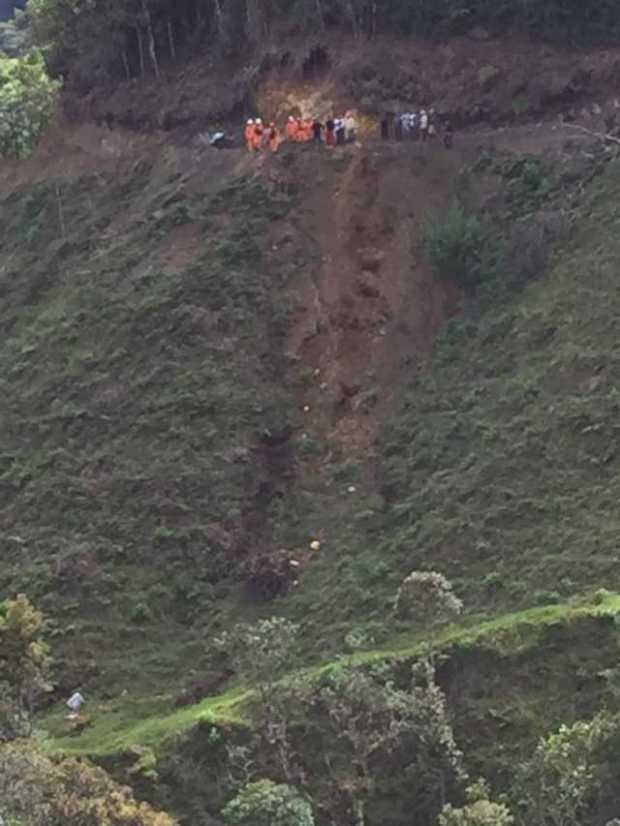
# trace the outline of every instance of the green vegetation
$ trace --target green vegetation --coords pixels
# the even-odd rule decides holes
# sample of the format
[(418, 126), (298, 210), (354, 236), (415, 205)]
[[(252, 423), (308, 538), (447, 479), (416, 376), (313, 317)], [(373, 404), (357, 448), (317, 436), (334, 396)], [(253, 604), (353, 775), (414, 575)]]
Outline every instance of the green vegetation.
[(0, 53), (0, 156), (22, 158), (30, 154), (47, 126), (54, 111), (57, 93), (61, 84), (48, 76), (43, 58), (39, 51), (33, 50), (24, 56), (17, 58), (8, 57)]
[(118, 785), (102, 769), (77, 760), (67, 759), (55, 762), (32, 741), (24, 740), (0, 745), (0, 797), (2, 801), (2, 815), (11, 826), (62, 826), (68, 822), (76, 826), (175, 826), (175, 821), (164, 813), (155, 811), (146, 803), (136, 801), (128, 788)]
[(603, 781), (597, 770), (602, 750), (607, 743), (618, 738), (619, 719), (603, 712), (590, 721), (579, 721), (571, 726), (561, 725), (558, 731), (541, 740), (530, 760), (521, 765), (516, 784), (521, 808), (528, 822), (541, 825), (550, 822), (557, 826), (575, 826), (586, 819)]
[(44, 618), (24, 596), (21, 595), (0, 605), (0, 675), (0, 728), (3, 738), (30, 735), (32, 728), (32, 716), (38, 695), (49, 688), (49, 649), (43, 638)]
[[(273, 617), (259, 622), (254, 626), (239, 623), (215, 642), (228, 656), (236, 675), (242, 678), (245, 684), (253, 686), (258, 696), (258, 707), (254, 718), (257, 734), (251, 750), (261, 757), (273, 750), (283, 776), (289, 784), (293, 781), (295, 773), (294, 760), (288, 728), (290, 712), (290, 697), (279, 689), (278, 682), (291, 665), (298, 642), (299, 627), (283, 618)], [(248, 755), (243, 755), (244, 763), (255, 761)]]
[[(620, 596), (609, 594), (603, 601), (581, 605), (557, 605), (535, 608), (485, 621), (475, 621), (460, 627), (449, 627), (434, 637), (437, 652), (464, 662), (470, 657), (474, 665), (482, 652), (489, 658), (488, 669), (493, 669), (494, 657), (503, 664), (502, 682), (488, 684), (492, 707), (503, 697), (504, 702), (510, 702), (511, 667), (520, 668), (524, 657), (548, 659), (541, 686), (531, 691), (540, 694), (541, 708), (548, 700), (547, 690), (571, 705), (573, 685), (554, 661), (555, 657), (579, 658), (595, 638), (598, 642), (587, 663), (593, 670), (611, 668), (617, 655), (614, 618), (620, 611)], [(103, 702), (90, 727), (77, 736), (68, 735), (62, 717), (54, 714), (44, 720), (53, 738), (53, 747), (67, 754), (84, 754), (107, 758), (119, 755), (137, 746), (168, 748), (176, 738), (196, 726), (210, 729), (214, 725), (223, 728), (231, 725), (248, 726), (255, 711), (247, 711), (253, 695), (241, 686), (222, 695), (209, 698), (199, 704), (172, 712), (166, 698), (151, 697), (147, 700), (120, 699), (112, 706)], [(389, 647), (362, 651), (353, 655), (352, 664), (361, 665), (390, 662), (410, 663), (425, 653), (429, 637), (409, 634)], [(299, 676), (306, 680), (319, 680), (332, 669), (332, 662), (302, 671)], [(560, 638), (571, 640), (578, 650), (574, 655), (557, 645)], [(558, 683), (557, 689), (551, 689), (546, 675), (554, 672)], [(600, 688), (593, 677), (592, 689), (597, 695)], [(504, 736), (510, 736), (503, 725)]]
[(227, 805), (223, 811), (224, 818), (234, 826), (314, 826), (314, 819), (311, 805), (292, 788), (283, 784), (277, 784), (267, 780), (261, 780), (246, 785)]
[(385, 781), (385, 767), (393, 760), (403, 766), (416, 797), (428, 799), (431, 812), (434, 797), (464, 778), (463, 755), (455, 741), (446, 698), (436, 681), (435, 669), (430, 659), (424, 657), (414, 663), (410, 678), (402, 688), (396, 686), (389, 668), (374, 665), (368, 668), (345, 666), (332, 669), (315, 695), (311, 695), (311, 706), (316, 717), (316, 707), (325, 714), (327, 731), (320, 740), (327, 768), (327, 790), (323, 808), (332, 811), (353, 811), (355, 824), (362, 826), (367, 822), (368, 807), (376, 799), (377, 791)]
[(395, 615), (400, 618), (412, 620), (418, 628), (442, 621), (446, 621), (459, 615), (463, 608), (462, 601), (454, 595), (451, 583), (442, 575), (436, 572), (420, 572), (414, 571), (405, 578), (397, 592), (394, 609)]
[[(386, 430), (383, 492), (388, 502), (381, 553), (404, 571), (430, 565), (447, 576), (466, 605), (495, 610), (516, 605), (544, 604), (564, 599), (588, 587), (602, 587), (616, 575), (619, 522), (614, 504), (620, 491), (620, 458), (615, 446), (616, 386), (619, 379), (616, 340), (615, 261), (620, 252), (613, 228), (620, 189), (620, 164), (613, 160), (600, 172), (586, 196), (564, 194), (564, 219), (569, 223), (571, 239), (556, 252), (545, 278), (541, 272), (520, 292), (505, 293), (500, 278), (512, 274), (502, 267), (488, 289), (481, 315), (465, 314), (449, 323), (427, 370), (410, 379), (400, 412)], [(546, 211), (552, 213), (553, 200), (546, 196)], [(528, 216), (511, 220), (523, 225)]]
[(448, 803), (443, 808), (438, 819), (439, 826), (512, 826), (514, 818), (506, 804), (495, 802), (489, 799), (490, 791), (486, 782), (483, 779), (465, 789), (465, 795), (467, 802), (462, 808), (455, 807)]
[[(1, 586), (6, 593), (27, 592), (52, 619), (64, 691), (89, 682), (105, 661), (115, 685), (151, 688), (154, 672), (177, 681), (178, 661), (204, 662), (203, 634), (243, 595), (239, 583), (249, 546), (259, 551), (271, 542), (270, 502), (279, 503), (280, 474), (287, 471), (286, 443), (271, 449), (272, 434), (287, 433), (292, 406), (286, 384), (273, 382), (283, 372), (287, 266), (266, 265), (258, 242), (270, 222), (287, 211), (289, 197), (252, 179), (222, 180), (220, 191), (194, 193), (173, 166), (156, 174), (145, 161), (134, 166), (126, 177), (86, 176), (74, 182), (55, 181), (3, 198), (0, 229), (4, 242), (0, 273), (4, 294), (1, 313), (7, 332), (0, 356), (3, 374), (1, 473), (5, 525)], [(167, 258), (170, 247), (180, 258)], [(141, 653), (127, 658), (125, 649)]]
[[(481, 188), (494, 191), (493, 202), (462, 182), (463, 209), (428, 249), (445, 277), (466, 270), (477, 281), (478, 247), (496, 230), (499, 251), (461, 316), (452, 320), (426, 365), (395, 390), (397, 407), (374, 446), (372, 481), (357, 456), (313, 433), (313, 450), (306, 451), (294, 370), (285, 357), (295, 277), (311, 277), (321, 252), (301, 231), (296, 191), (285, 178), (285, 164), (254, 175), (236, 153), (218, 153), (208, 174), (187, 174), (189, 150), (170, 147), (156, 165), (148, 156), (113, 175), (102, 173), (38, 184), (3, 197), (0, 212), (3, 345), (0, 465), (3, 564), (0, 585), (7, 595), (25, 591), (44, 609), (56, 650), (55, 698), (84, 686), (91, 720), (82, 732), (69, 727), (59, 708), (42, 713), (39, 723), (51, 737), (37, 771), (58, 770), (50, 755), (96, 757), (160, 806), (199, 823), (227, 809), (231, 819), (292, 816), (322, 824), (330, 811), (342, 822), (400, 824), (440, 820), (442, 826), (541, 821), (535, 809), (541, 776), (558, 822), (599, 822), (615, 751), (617, 696), (607, 675), (617, 674), (619, 597), (600, 589), (615, 581), (620, 457), (616, 449), (618, 363), (615, 279), (620, 163), (596, 156), (582, 171), (588, 186), (562, 189), (563, 169), (525, 158), (483, 157), (477, 170)], [(539, 218), (560, 211), (571, 232), (527, 235)], [(565, 768), (585, 781), (568, 815)], [(317, 177), (341, 174), (330, 158), (318, 159)], [(541, 253), (522, 261), (527, 238), (540, 238)], [(466, 776), (489, 779), (466, 794)], [(256, 587), (265, 570), (278, 587)], [(359, 496), (339, 495), (351, 485)]]
[[(396, 771), (397, 766), (409, 765), (415, 754), (412, 740), (406, 736), (407, 760), (391, 750), (388, 738), (404, 735), (408, 727), (404, 711), (412, 701), (413, 725), (423, 725), (422, 709), (437, 709), (443, 730), (446, 708), (455, 722), (457, 743), (465, 746), (462, 761), (471, 774), (489, 773), (499, 788), (510, 788), (517, 764), (530, 758), (542, 733), (579, 713), (587, 714), (600, 705), (605, 692), (597, 673), (618, 660), (618, 630), (614, 620), (620, 607), (619, 597), (610, 595), (597, 604), (579, 607), (555, 606), (523, 613), (464, 629), (449, 629), (431, 653), (441, 665), (442, 679), (451, 688), (447, 708), (441, 694), (428, 693), (423, 679), (413, 696), (407, 687), (412, 661), (417, 662), (417, 675), (424, 677), (423, 665), (429, 653), (426, 643), (391, 650), (362, 652), (352, 660), (335, 662), (282, 683), (283, 701), (289, 695), (287, 728), (291, 752), (304, 761), (310, 760), (310, 786), (304, 786), (316, 802), (336, 812), (354, 794), (368, 800), (369, 821), (374, 823), (385, 805), (392, 814), (389, 822), (400, 822), (407, 814), (438, 812), (440, 803), (431, 790), (438, 777), (431, 770), (438, 753), (427, 754), (413, 774), (423, 784), (419, 789), (409, 772)], [(232, 694), (139, 726), (106, 743), (113, 752), (100, 756), (105, 762), (135, 760), (138, 742), (155, 745), (159, 786), (169, 788), (175, 807), (196, 817), (224, 805), (231, 798), (227, 790), (243, 782), (243, 777), (281, 776), (270, 757), (273, 747), (267, 743), (256, 753), (249, 742), (247, 726), (255, 719), (256, 707), (249, 696)], [(87, 752), (105, 745), (105, 726), (116, 716), (113, 712), (80, 735), (56, 744), (66, 751)], [(350, 772), (367, 750), (386, 748), (393, 757), (373, 758), (370, 785)], [(482, 802), (458, 817), (481, 818), (488, 809)], [(335, 717), (322, 718), (323, 702), (334, 708)], [(597, 753), (596, 762), (612, 760), (609, 751)], [(330, 773), (321, 757), (322, 749), (329, 758)], [(577, 685), (580, 696), (579, 708), (574, 707)], [(388, 727), (385, 715), (397, 715)], [(459, 800), (453, 784), (450, 799)], [(302, 746), (311, 737), (312, 751)], [(423, 780), (425, 764), (432, 775)], [(378, 737), (371, 732), (380, 721)], [(382, 707), (385, 685), (387, 707)]]
[(31, 39), (31, 32), (28, 14), (16, 8), (14, 18), (6, 22), (0, 22), (0, 52), (10, 57), (22, 57), (32, 46)]
[(101, 769), (73, 759), (54, 760), (42, 750), (37, 742), (29, 737), (31, 706), (37, 690), (42, 687), (47, 663), (47, 648), (41, 640), (43, 616), (21, 595), (0, 607), (0, 663), (3, 680), (1, 698), (3, 715), (0, 748), (0, 795), (3, 822), (7, 819), (10, 826), (60, 826), (68, 821), (79, 826), (175, 826), (171, 817), (153, 810), (148, 804), (137, 802), (128, 789), (118, 785)]
[(425, 229), (424, 244), (428, 257), (436, 277), (454, 282), (465, 290), (472, 290), (482, 278), (481, 261), (484, 240), (482, 226), (476, 216), (468, 216), (463, 208), (458, 203), (454, 203), (449, 208), (444, 218), (440, 221), (436, 219), (428, 221)]

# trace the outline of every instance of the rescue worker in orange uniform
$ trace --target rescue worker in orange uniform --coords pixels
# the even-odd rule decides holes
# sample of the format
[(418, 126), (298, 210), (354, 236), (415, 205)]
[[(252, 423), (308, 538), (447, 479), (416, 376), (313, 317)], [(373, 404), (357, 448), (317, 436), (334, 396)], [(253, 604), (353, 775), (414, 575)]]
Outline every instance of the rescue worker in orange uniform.
[(253, 150), (256, 152), (260, 151), (262, 145), (264, 132), (261, 119), (257, 118), (254, 124), (252, 142)]
[(303, 139), (305, 142), (309, 142), (313, 140), (314, 133), (313, 132), (313, 124), (314, 122), (312, 118), (305, 118), (303, 125)]
[(286, 134), (287, 140), (294, 142), (297, 140), (298, 130), (298, 124), (295, 118), (291, 115), (288, 119), (286, 126)]
[(247, 148), (249, 152), (253, 151), (254, 119), (248, 119), (246, 125), (244, 132), (244, 136), (246, 143)]
[(275, 123), (271, 122), (267, 133), (268, 144), (271, 152), (273, 153), (277, 152), (280, 144), (280, 136), (279, 131)]

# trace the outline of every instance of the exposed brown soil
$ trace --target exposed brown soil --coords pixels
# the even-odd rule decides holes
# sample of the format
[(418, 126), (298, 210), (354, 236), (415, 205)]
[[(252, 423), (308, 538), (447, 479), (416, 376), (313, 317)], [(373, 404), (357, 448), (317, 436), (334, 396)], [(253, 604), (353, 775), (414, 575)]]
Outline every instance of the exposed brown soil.
[(89, 172), (113, 172), (136, 157), (155, 156), (161, 151), (162, 140), (156, 134), (142, 135), (122, 129), (110, 129), (98, 127), (91, 123), (70, 123), (60, 116), (45, 134), (35, 153), (27, 160), (0, 160), (0, 191), (7, 192), (52, 178), (74, 178)]
[(343, 172), (335, 174), (328, 168), (340, 162), (338, 158), (317, 160), (317, 150), (304, 150), (297, 166), (320, 166), (320, 182), (304, 200), (303, 225), (319, 244), (323, 262), (302, 286), (298, 311), (291, 328), (288, 352), (298, 371), (308, 377), (299, 402), (307, 411), (308, 429), (355, 449), (372, 450), (379, 422), (389, 408), (401, 369), (414, 369), (414, 363), (427, 355), (447, 315), (457, 311), (458, 297), (455, 290), (434, 280), (419, 250), (419, 229), (428, 214), (447, 201), (450, 177), (456, 174), (455, 158), (436, 146), (373, 144), (368, 147), (349, 147), (336, 151), (347, 165)]
[[(391, 108), (434, 104), (438, 110), (451, 114), (457, 124), (513, 124), (574, 111), (575, 115), (595, 101), (613, 114), (620, 76), (620, 48), (613, 47), (578, 50), (515, 36), (494, 37), (478, 28), (468, 34), (445, 42), (382, 35), (370, 41), (333, 32), (304, 39), (279, 36), (261, 43), (258, 49), (233, 61), (223, 61), (209, 50), (185, 64), (164, 66), (165, 83), (149, 78), (98, 91), (71, 108), (95, 122), (126, 126), (138, 130), (177, 130), (186, 134), (241, 121), (244, 116), (259, 113), (271, 119), (297, 107), (321, 114), (326, 107), (340, 110), (354, 105), (370, 115)], [(308, 72), (309, 57), (320, 50), (325, 62)]]

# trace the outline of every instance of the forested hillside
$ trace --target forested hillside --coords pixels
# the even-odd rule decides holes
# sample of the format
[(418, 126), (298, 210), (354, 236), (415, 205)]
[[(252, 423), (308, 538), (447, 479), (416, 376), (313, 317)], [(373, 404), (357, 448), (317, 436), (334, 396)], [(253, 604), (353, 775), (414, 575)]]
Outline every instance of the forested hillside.
[[(286, 0), (30, 0), (26, 12), (0, 27), (0, 328), (0, 824), (18, 826), (606, 826), (620, 817), (619, 631), (620, 450), (618, 446), (620, 198), (620, 8), (616, 2), (549, 0)], [(346, 114), (356, 125), (350, 141), (329, 145), (325, 124)], [(277, 136), (245, 147), (243, 128), (259, 116)], [(286, 131), (290, 115), (317, 125), (319, 139), (301, 142)], [(433, 131), (411, 133), (397, 124), (431, 112)]]
[(563, 43), (593, 44), (614, 42), (620, 32), (620, 11), (615, 0), (417, 0), (252, 0), (129, 0), (120, 4), (112, 0), (91, 4), (78, 0), (30, 0), (29, 8), (37, 40), (50, 49), (49, 58), (56, 71), (69, 72), (75, 82), (85, 87), (99, 84), (109, 78), (118, 80), (150, 72), (159, 75), (161, 61), (182, 59), (188, 48), (220, 49), (229, 56), (247, 53), (248, 47), (265, 47), (271, 38), (316, 36), (334, 30), (351, 33), (356, 37), (371, 38), (379, 34), (441, 38), (462, 34), (476, 27), (484, 27), (493, 33), (516, 31)]

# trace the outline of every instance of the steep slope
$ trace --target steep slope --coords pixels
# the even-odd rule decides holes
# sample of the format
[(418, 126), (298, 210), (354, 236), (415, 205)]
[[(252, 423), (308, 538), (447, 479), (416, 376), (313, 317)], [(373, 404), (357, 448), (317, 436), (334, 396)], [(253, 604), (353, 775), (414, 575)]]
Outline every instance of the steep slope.
[(286, 199), (243, 171), (229, 177), (240, 157), (216, 155), (211, 167), (212, 179), (202, 182), (190, 154), (169, 149), (156, 166), (136, 155), (117, 174), (93, 173), (74, 179), (48, 181), (4, 197), (2, 206), (3, 362), (2, 453), (3, 588), (28, 591), (60, 623), (67, 659), (59, 670), (63, 686), (99, 675), (110, 691), (111, 680), (135, 681), (146, 666), (132, 667), (118, 648), (141, 649), (157, 670), (166, 668), (165, 639), (173, 640), (174, 660), (183, 644), (182, 628), (196, 616), (213, 619), (218, 592), (254, 537), (255, 499), (266, 475), (261, 452), (261, 436), (287, 417), (287, 390), (274, 382), (283, 362), (281, 307), (273, 303), (275, 283), (284, 277), (278, 267), (257, 267), (267, 223), (286, 209)]
[[(2, 593), (25, 591), (52, 617), (57, 660), (58, 697), (79, 683), (91, 701), (93, 728), (70, 738), (60, 712), (44, 720), (63, 748), (99, 756), (121, 771), (136, 760), (132, 745), (155, 747), (167, 782), (150, 794), (169, 795), (179, 810), (212, 816), (223, 801), (205, 735), (213, 724), (248, 723), (233, 694), (174, 712), (175, 700), (191, 701), (226, 689), (230, 673), (211, 657), (210, 636), (237, 619), (283, 613), (303, 624), (298, 665), (321, 661), (338, 651), (348, 630), (368, 632), (373, 657), (411, 659), (420, 637), (390, 619), (390, 603), (403, 577), (415, 568), (439, 569), (452, 578), (467, 607), (464, 625), (441, 639), (449, 658), (441, 678), (459, 713), (457, 729), (471, 747), (471, 766), (504, 780), (513, 761), (551, 724), (593, 712), (606, 691), (596, 675), (615, 664), (617, 598), (591, 592), (612, 585), (617, 558), (616, 301), (618, 162), (585, 136), (566, 142), (565, 133), (549, 125), (463, 135), (452, 155), (437, 146), (366, 144), (331, 153), (315, 147), (292, 147), (258, 161), (236, 150), (216, 152), (197, 140), (61, 126), (56, 138), (72, 148), (70, 158), (49, 142), (29, 164), (0, 167), (1, 304), (3, 401), (0, 411)], [(432, 276), (423, 249), (424, 224), (440, 217), (454, 195), (484, 217), (490, 272), (475, 301)], [(405, 823), (415, 802), (395, 779), (372, 822)], [(559, 228), (532, 259), (532, 223)]]
[[(399, 155), (388, 148), (370, 158), (355, 148), (332, 154), (301, 147), (258, 165), (242, 153), (179, 147), (102, 130), (67, 128), (51, 137), (31, 163), (3, 167), (2, 238), (4, 404), (2, 410), (3, 559), (2, 586), (8, 593), (25, 590), (57, 621), (59, 691), (78, 683), (114, 695), (120, 690), (166, 689), (185, 661), (200, 669), (203, 634), (231, 617), (273, 610), (259, 594), (284, 595), (293, 586), (287, 560), (296, 556), (302, 563), (300, 584), (281, 609), (306, 618), (308, 646), (339, 645), (338, 624), (356, 615), (367, 600), (363, 580), (347, 597), (348, 550), (360, 544), (364, 521), (381, 503), (364, 454), (350, 449), (350, 433), (368, 432), (359, 446), (369, 449), (375, 440), (376, 416), (389, 410), (403, 354), (426, 351), (443, 315), (443, 293), (422, 266), (417, 283), (401, 260), (410, 254), (411, 206), (397, 198)], [(436, 293), (434, 321), (412, 338), (410, 318), (425, 318), (415, 290)], [(310, 605), (318, 590), (332, 608), (331, 622), (316, 625)], [(409, 173), (413, 187), (423, 180), (429, 163), (420, 155)], [(308, 291), (319, 285), (320, 317), (308, 319)], [(342, 203), (338, 223), (327, 221), (325, 197)], [(310, 561), (307, 548), (316, 536), (325, 544), (321, 556)], [(59, 137), (75, 150), (69, 158), (53, 146)], [(311, 324), (313, 341), (295, 336)], [(373, 258), (367, 270), (360, 269), (359, 255)], [(365, 366), (365, 351), (376, 353)], [(353, 497), (346, 487), (360, 484)]]
[[(619, 252), (614, 227), (620, 175), (616, 160), (592, 184), (586, 198), (564, 199), (558, 216), (565, 223), (564, 238), (545, 277), (536, 280), (510, 302), (491, 305), (478, 321), (466, 319), (448, 328), (428, 370), (405, 389), (405, 403), (386, 440), (385, 489), (390, 502), (390, 533), (384, 548), (401, 555), (404, 566), (437, 565), (457, 580), (471, 603), (487, 607), (553, 601), (613, 581), (618, 562), (616, 546), (620, 528), (615, 507), (620, 477), (618, 449), (616, 385), (618, 381), (616, 260)], [(520, 255), (526, 260), (531, 251), (524, 235)], [(541, 242), (530, 235), (529, 246)]]

